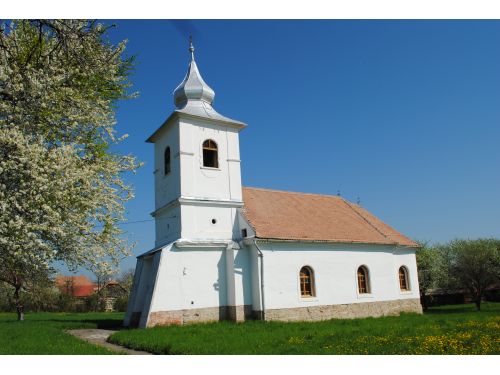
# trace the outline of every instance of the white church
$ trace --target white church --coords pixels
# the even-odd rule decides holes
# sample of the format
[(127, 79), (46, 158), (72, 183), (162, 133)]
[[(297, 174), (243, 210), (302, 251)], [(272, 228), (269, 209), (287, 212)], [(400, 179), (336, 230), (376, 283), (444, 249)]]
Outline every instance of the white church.
[(151, 214), (155, 218), (156, 246), (138, 257), (133, 286), (124, 325), (143, 327), (223, 320), (243, 321), (250, 319), (275, 320), (316, 320), (391, 315), (407, 312), (421, 312), (415, 252), (418, 245), (359, 206), (338, 196), (311, 194), (245, 187), (241, 185), (239, 133), (246, 127), (245, 123), (220, 115), (212, 106), (215, 93), (202, 79), (194, 58), (194, 47), (190, 44), (191, 59), (186, 76), (174, 92), (175, 110), (146, 141), (154, 144), (155, 211)]

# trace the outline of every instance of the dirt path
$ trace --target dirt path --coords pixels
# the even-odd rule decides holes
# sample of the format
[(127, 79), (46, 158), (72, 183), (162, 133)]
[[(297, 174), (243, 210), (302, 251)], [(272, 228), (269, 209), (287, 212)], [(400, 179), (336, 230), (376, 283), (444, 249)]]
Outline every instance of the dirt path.
[(131, 355), (151, 355), (151, 353), (129, 349), (124, 347), (107, 342), (108, 337), (112, 334), (116, 332), (112, 330), (96, 329), (79, 329), (75, 330), (68, 330), (67, 332), (74, 336), (78, 338), (103, 347), (116, 352), (120, 352), (125, 353)]

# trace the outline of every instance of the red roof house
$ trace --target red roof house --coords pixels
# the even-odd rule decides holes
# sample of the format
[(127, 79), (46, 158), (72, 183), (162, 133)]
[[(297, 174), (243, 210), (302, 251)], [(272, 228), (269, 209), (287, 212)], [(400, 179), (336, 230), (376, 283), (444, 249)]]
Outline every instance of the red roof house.
[(74, 297), (87, 297), (91, 295), (97, 291), (97, 285), (91, 281), (88, 277), (83, 275), (73, 276), (63, 276), (61, 275), (56, 277), (55, 282), (57, 287), (60, 291), (62, 293), (68, 294)]

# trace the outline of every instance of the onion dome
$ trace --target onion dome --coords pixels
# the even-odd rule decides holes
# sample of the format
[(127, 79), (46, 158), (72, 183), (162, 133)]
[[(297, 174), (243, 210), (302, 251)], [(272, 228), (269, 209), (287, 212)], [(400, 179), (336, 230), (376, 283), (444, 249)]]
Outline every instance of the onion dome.
[(200, 101), (206, 103), (211, 106), (215, 97), (215, 93), (204, 81), (199, 71), (194, 58), (194, 49), (191, 37), (189, 50), (191, 54), (191, 61), (190, 61), (187, 73), (184, 79), (174, 91), (174, 102), (177, 108), (182, 109), (191, 101)]

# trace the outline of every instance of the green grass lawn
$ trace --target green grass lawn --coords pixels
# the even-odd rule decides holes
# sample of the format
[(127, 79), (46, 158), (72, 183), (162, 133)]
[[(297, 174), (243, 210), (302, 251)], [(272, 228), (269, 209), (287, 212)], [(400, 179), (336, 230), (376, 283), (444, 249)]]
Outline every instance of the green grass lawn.
[[(132, 348), (160, 354), (500, 354), (500, 303), (486, 303), (480, 313), (476, 312), (473, 305), (458, 305), (433, 308), (423, 315), (405, 314), (399, 317), (391, 317), (348, 320), (334, 320), (310, 323), (289, 323), (252, 321), (240, 324), (228, 322), (143, 329), (123, 330), (111, 336), (111, 341)], [(105, 349), (78, 339), (66, 333), (66, 329), (91, 328), (118, 328), (123, 320), (123, 313), (27, 313), (25, 322), (17, 322), (15, 314), (0, 313), (0, 354), (116, 354)]]
[(309, 323), (301, 322), (288, 323), (252, 321), (238, 324), (227, 322), (193, 325), (161, 327), (142, 329), (123, 330), (111, 336), (110, 341), (135, 349), (148, 351), (159, 354), (500, 354), (500, 303), (485, 303), (481, 312), (476, 312), (473, 305), (460, 305), (432, 308), (423, 315), (413, 314), (403, 314), (399, 317), (390, 317), (347, 320), (333, 320)]
[(0, 313), (0, 354), (116, 354), (116, 353), (78, 339), (65, 332), (66, 329), (91, 328), (109, 328), (119, 326), (123, 319), (123, 313), (28, 313), (24, 322), (17, 322), (15, 314), (5, 313)]

